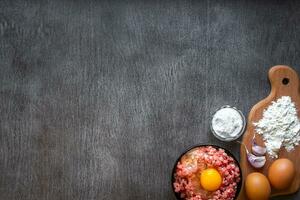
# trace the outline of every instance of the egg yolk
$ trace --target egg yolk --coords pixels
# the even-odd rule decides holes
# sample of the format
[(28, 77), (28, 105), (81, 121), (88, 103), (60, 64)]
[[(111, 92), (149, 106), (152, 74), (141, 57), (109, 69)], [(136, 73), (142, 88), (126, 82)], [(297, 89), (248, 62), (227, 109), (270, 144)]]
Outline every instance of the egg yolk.
[(216, 169), (212, 168), (208, 168), (208, 169), (203, 170), (200, 176), (200, 179), (201, 185), (205, 190), (210, 191), (215, 191), (220, 187), (222, 182), (222, 178), (220, 174)]

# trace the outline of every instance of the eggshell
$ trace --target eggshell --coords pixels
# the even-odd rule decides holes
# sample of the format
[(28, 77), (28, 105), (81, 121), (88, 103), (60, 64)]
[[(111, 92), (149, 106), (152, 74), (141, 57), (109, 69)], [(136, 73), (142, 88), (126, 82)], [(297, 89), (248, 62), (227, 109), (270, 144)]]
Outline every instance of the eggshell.
[(289, 159), (283, 158), (281, 159), (279, 159), (273, 162), (269, 168), (268, 173), (268, 177), (272, 186), (277, 189), (280, 190), (289, 187), (292, 182), (295, 175), (295, 170), (294, 165)]
[(271, 192), (271, 188), (268, 180), (267, 177), (260, 173), (256, 172), (252, 173), (250, 173), (247, 177), (245, 182), (245, 186), (247, 197), (251, 200), (268, 200)]

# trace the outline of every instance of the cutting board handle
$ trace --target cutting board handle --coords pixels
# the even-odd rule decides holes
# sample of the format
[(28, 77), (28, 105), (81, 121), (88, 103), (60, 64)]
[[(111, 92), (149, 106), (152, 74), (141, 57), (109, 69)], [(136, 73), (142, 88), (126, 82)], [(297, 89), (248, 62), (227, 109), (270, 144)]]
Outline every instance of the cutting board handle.
[(276, 95), (280, 90), (281, 95), (287, 95), (293, 93), (298, 93), (299, 91), (299, 78), (296, 71), (289, 67), (284, 65), (279, 65), (272, 67), (269, 71), (269, 78), (271, 85), (271, 94)]

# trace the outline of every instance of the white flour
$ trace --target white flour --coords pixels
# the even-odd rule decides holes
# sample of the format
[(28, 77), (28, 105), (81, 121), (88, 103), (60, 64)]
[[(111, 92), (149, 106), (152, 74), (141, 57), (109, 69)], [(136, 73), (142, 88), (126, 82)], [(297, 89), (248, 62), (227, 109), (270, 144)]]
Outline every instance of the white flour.
[(254, 125), (258, 134), (262, 135), (263, 139), (265, 142), (266, 148), (269, 155), (274, 158), (278, 158), (278, 152), (281, 147), (285, 147), (288, 152), (294, 149), (294, 146), (298, 145), (300, 140), (300, 123), (297, 115), (297, 111), (294, 104), (289, 96), (283, 96), (275, 102), (273, 101), (271, 105), (266, 109), (265, 109), (263, 114), (263, 118), (256, 123)]
[(229, 108), (223, 108), (217, 111), (213, 117), (212, 122), (212, 127), (216, 134), (223, 138), (233, 138), (237, 136), (241, 131), (243, 127), (243, 119), (239, 112), (236, 110), (232, 108), (228, 107)]

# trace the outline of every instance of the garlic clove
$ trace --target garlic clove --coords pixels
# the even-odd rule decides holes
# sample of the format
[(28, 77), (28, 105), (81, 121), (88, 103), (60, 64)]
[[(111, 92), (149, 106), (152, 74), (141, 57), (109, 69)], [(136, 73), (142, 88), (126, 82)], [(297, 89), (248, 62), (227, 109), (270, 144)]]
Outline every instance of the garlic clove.
[(266, 148), (257, 144), (254, 138), (253, 137), (252, 144), (252, 153), (258, 156), (262, 156), (266, 154)]
[(261, 168), (265, 165), (266, 161), (266, 157), (264, 156), (257, 156), (251, 153), (249, 153), (248, 155), (247, 153), (247, 158), (249, 162), (251, 165), (252, 166), (255, 168)]
[(253, 154), (258, 156), (262, 156), (266, 154), (267, 150), (266, 148), (257, 144), (255, 139), (255, 135), (254, 133), (252, 140), (252, 145), (251, 149)]

